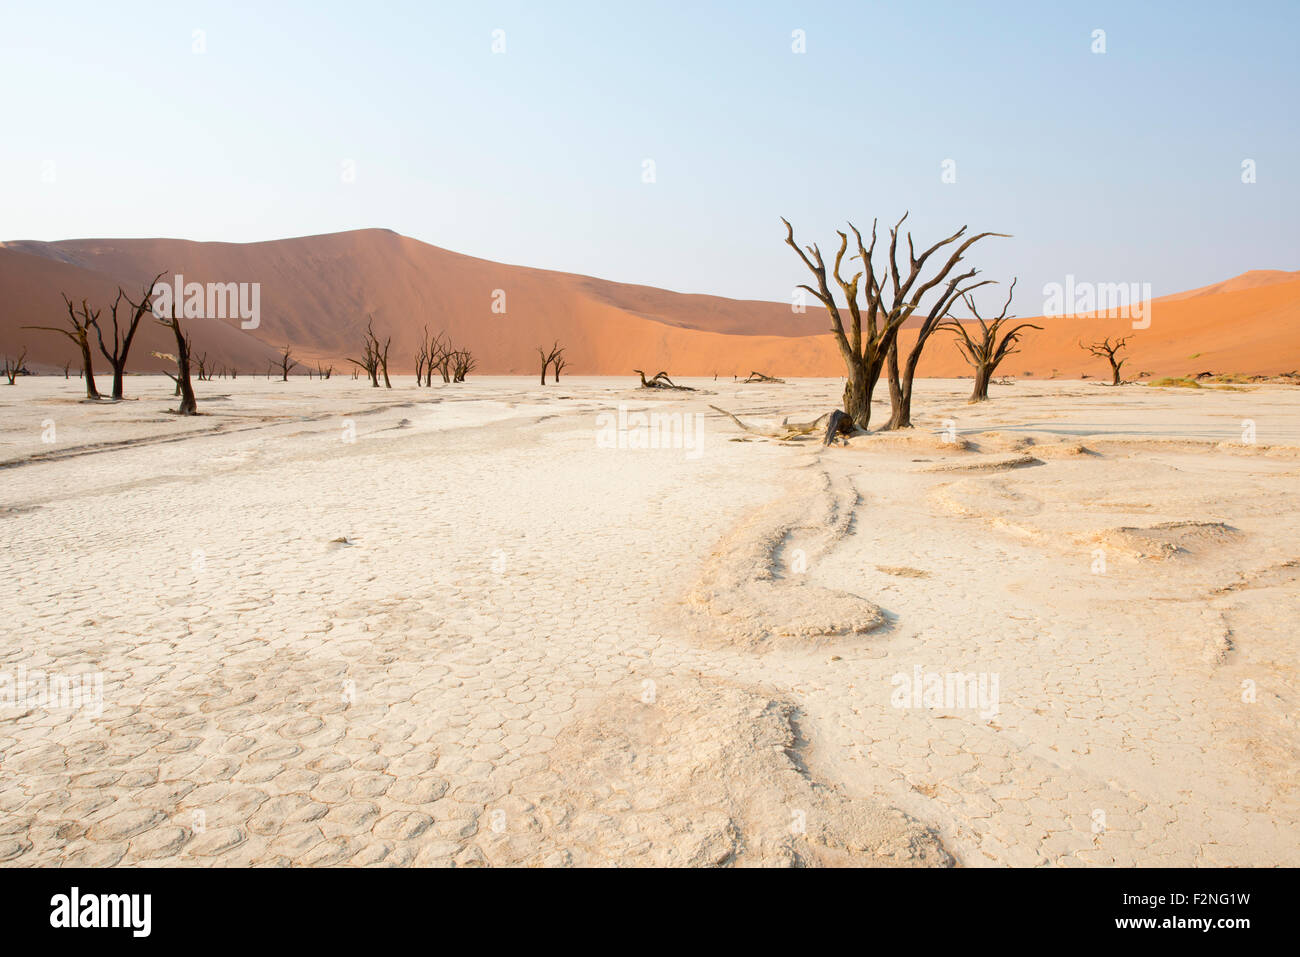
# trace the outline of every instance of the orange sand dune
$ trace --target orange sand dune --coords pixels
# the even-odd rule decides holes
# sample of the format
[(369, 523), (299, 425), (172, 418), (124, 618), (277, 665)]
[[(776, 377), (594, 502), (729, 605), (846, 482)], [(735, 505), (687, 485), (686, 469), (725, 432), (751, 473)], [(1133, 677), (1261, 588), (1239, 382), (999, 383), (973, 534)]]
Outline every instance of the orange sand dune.
[[(1130, 319), (1066, 318), (1031, 319), (1045, 329), (1027, 332), (1021, 353), (1008, 357), (999, 371), (1012, 376), (1031, 372), (1044, 378), (1055, 372), (1062, 377), (1109, 376), (1107, 362), (1087, 355), (1077, 343), (1127, 335), (1129, 361), (1124, 370), (1125, 377), (1136, 377), (1145, 370), (1155, 376), (1195, 374), (1206, 370), (1218, 373), (1273, 374), (1300, 369), (1300, 277), (1291, 281), (1262, 285), (1246, 284), (1231, 291), (1199, 294), (1191, 297), (1158, 299), (1149, 304), (1150, 328), (1134, 330)], [(954, 345), (941, 339), (929, 345), (919, 371), (928, 376), (964, 375), (964, 365)]]
[(1164, 297), (1157, 301), (1170, 301), (1223, 292), (1231, 292), (1239, 290), (1300, 280), (1300, 271), (1270, 270), (1249, 270), (1241, 275), (1206, 286)]
[[(0, 301), (5, 305), (0, 313), (0, 353), (15, 356), (26, 346), (26, 366), (35, 371), (61, 370), (70, 361), (74, 376), (81, 366), (79, 350), (69, 339), (59, 334), (23, 328), (30, 325), (70, 327), (61, 293), (66, 292), (78, 307), (84, 297), (93, 310), (101, 310), (100, 323), (111, 350), (112, 321), (110, 312), (120, 278), (67, 262), (37, 256), (0, 246)], [(235, 326), (206, 322), (194, 337), (196, 355), (206, 352), (216, 364), (231, 365), (243, 372), (264, 371), (275, 350)], [(173, 362), (152, 357), (151, 352), (175, 353), (174, 333), (148, 316), (142, 320), (131, 349), (129, 367), (133, 371), (157, 371), (174, 369)], [(133, 276), (120, 282), (127, 295), (137, 300), (151, 274), (138, 280)], [(111, 368), (91, 336), (95, 374), (111, 375)], [(132, 312), (125, 301), (117, 309), (123, 332)]]
[[(0, 321), (0, 346), (9, 351), (25, 341), (34, 366), (60, 365), (73, 355), (70, 344), (54, 335), (19, 331), (21, 324), (57, 324), (63, 312), (60, 290), (106, 305), (119, 281), (133, 294), (156, 272), (182, 273), (189, 282), (261, 282), (261, 325), (247, 332), (223, 320), (191, 320), (196, 349), (247, 372), (265, 370), (269, 357), (289, 342), (304, 359), (319, 357), (341, 369), (357, 347), (368, 313), (383, 336), (392, 335), (390, 366), (395, 371), (410, 372), (423, 326), (446, 331), (478, 356), (480, 374), (535, 373), (537, 346), (557, 339), (568, 347), (569, 373), (630, 375), (633, 368), (690, 376), (743, 375), (754, 369), (785, 376), (839, 375), (843, 370), (819, 305), (797, 315), (788, 304), (683, 294), (577, 275), (502, 264), (458, 254), (383, 230), (372, 229), (250, 244), (202, 243), (168, 239), (17, 242), (0, 245), (0, 294), (11, 307)], [(1300, 368), (1300, 273), (1255, 271), (1222, 283), (1155, 301), (1151, 328), (1133, 331), (1128, 320), (1041, 319), (1046, 329), (1028, 336), (1022, 354), (1010, 358), (1001, 371), (1015, 375), (1103, 375), (1106, 366), (1078, 349), (1077, 340), (1131, 334), (1129, 371), (1162, 375), (1204, 371), (1272, 373)], [(922, 375), (951, 376), (968, 372), (947, 333), (933, 339), (920, 369)], [(168, 348), (164, 332), (155, 325), (133, 355), (132, 368), (158, 369), (148, 350)], [(791, 264), (791, 284), (803, 279)], [(504, 294), (505, 312), (492, 311)], [(905, 349), (915, 333), (904, 331)]]

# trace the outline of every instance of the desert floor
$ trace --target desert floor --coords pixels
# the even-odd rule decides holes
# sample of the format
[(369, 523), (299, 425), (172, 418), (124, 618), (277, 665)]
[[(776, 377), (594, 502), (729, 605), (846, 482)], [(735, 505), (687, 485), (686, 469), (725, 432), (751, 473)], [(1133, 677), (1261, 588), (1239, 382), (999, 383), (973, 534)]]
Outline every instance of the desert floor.
[[(992, 402), (967, 406), (968, 381), (920, 382), (914, 432), (855, 438), (847, 448), (749, 435), (708, 407), (715, 404), (758, 426), (813, 418), (839, 404), (834, 379), (759, 386), (691, 379), (698, 392), (659, 395), (629, 388), (632, 380), (485, 378), (420, 390), (404, 375), (386, 392), (346, 379), (282, 383), (253, 378), (197, 384), (203, 417), (176, 419), (167, 379), (130, 378), (124, 403), (79, 402), (79, 381), (38, 377), (0, 388), (0, 694), (0, 858), (5, 864), (784, 864), (1137, 865), (1300, 864), (1296, 623), (1300, 618), (1300, 390), (1281, 386), (1190, 390), (1027, 380), (992, 387)], [(102, 707), (57, 707), (14, 689), (37, 674), (102, 676)], [(971, 675), (997, 698), (902, 700), (903, 692), (950, 674)], [(640, 449), (639, 409), (675, 414), (690, 447)]]

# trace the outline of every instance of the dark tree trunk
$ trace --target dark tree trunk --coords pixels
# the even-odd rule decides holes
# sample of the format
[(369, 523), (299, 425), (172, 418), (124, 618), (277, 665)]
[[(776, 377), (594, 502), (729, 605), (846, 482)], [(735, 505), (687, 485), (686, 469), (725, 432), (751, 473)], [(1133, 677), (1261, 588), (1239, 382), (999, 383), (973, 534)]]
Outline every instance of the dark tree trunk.
[(124, 394), (123, 385), (124, 367), (124, 363), (120, 365), (114, 363), (113, 370), (112, 393), (112, 399), (117, 400), (121, 400)]
[(189, 341), (184, 335), (174, 312), (170, 323), (176, 338), (178, 371), (177, 376), (177, 387), (181, 400), (177, 413), (184, 416), (197, 415), (197, 402), (192, 386), (190, 368)]
[(1121, 383), (1120, 364), (1118, 364), (1112, 360), (1111, 363), (1113, 375), (1112, 386), (1119, 386)]
[(78, 344), (82, 352), (83, 368), (83, 374), (86, 384), (86, 394), (88, 399), (100, 399), (101, 397), (95, 385), (91, 352), (89, 341), (83, 337)]
[(978, 365), (975, 370), (974, 385), (970, 400), (972, 402), (984, 401), (988, 399), (988, 387), (992, 372), (992, 367), (988, 365)]
[(884, 430), (891, 430), (910, 427), (910, 417), (907, 407), (906, 395), (900, 377), (897, 343), (896, 339), (888, 351), (887, 367), (891, 406), (891, 417)]
[(869, 372), (861, 362), (850, 362), (848, 366), (848, 371), (843, 398), (844, 411), (852, 420), (853, 426), (865, 432), (869, 426), (871, 411), (871, 396), (873, 383)]

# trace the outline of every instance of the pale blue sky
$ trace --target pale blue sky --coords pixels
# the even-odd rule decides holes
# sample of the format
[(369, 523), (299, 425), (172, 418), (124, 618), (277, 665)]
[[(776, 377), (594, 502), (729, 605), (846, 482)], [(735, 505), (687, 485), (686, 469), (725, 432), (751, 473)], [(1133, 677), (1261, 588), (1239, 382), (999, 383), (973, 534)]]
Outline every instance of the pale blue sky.
[[(1300, 268), (1300, 133), (1298, 127), (1300, 3), (576, 3), (177, 2), (21, 4), (6, 0), (0, 12), (4, 140), (0, 153), (0, 240), (149, 235), (245, 242), (377, 225), (475, 256), (693, 292), (785, 300), (803, 270), (783, 242), (780, 214), (792, 219), (801, 238), (831, 246), (838, 223), (893, 219), (909, 208), (919, 243), (962, 225), (1014, 233), (974, 259), (994, 279), (1020, 274), (1024, 311), (1036, 312), (1041, 286), (1072, 273), (1081, 281), (1149, 282), (1158, 296), (1255, 268)], [(1093, 29), (1106, 30), (1106, 54), (1091, 53)], [(1256, 161), (1258, 182), (1241, 183), (1241, 163)], [(940, 181), (945, 159), (956, 161), (956, 184)], [(791, 52), (795, 29), (806, 31), (807, 53)], [(206, 31), (206, 53), (192, 53), (194, 29)], [(491, 52), (494, 29), (505, 30), (506, 53)], [(644, 159), (655, 161), (656, 183), (641, 182)], [(355, 183), (342, 182), (343, 161), (355, 161)]]

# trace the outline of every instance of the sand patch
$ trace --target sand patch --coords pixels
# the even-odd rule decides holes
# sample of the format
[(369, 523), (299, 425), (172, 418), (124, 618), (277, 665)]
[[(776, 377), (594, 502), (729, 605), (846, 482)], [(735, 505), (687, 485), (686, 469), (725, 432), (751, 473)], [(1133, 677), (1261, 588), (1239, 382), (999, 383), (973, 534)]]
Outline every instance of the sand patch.
[(1031, 437), (1018, 434), (995, 431), (987, 431), (977, 434), (972, 437), (981, 451), (993, 451), (1014, 452), (1023, 451), (1035, 445), (1035, 440)]
[(1090, 456), (1094, 456), (1098, 454), (1079, 442), (1064, 441), (1049, 444), (1035, 445), (1034, 454), (1037, 458), (1045, 460), (1068, 459)]
[(1127, 526), (1100, 531), (1093, 536), (1093, 540), (1139, 559), (1162, 560), (1186, 554), (1206, 551), (1237, 543), (1243, 537), (1238, 530), (1221, 522), (1193, 521), (1159, 523), (1143, 527)]
[(961, 452), (971, 451), (974, 447), (971, 442), (961, 437), (949, 437), (942, 432), (933, 432), (915, 429), (872, 433), (868, 435), (849, 437), (848, 447), (864, 451), (885, 450)]
[(926, 578), (930, 577), (930, 572), (906, 566), (890, 566), (876, 565), (876, 569), (881, 572), (887, 574), (897, 577), (912, 578)]
[(795, 706), (786, 699), (714, 679), (692, 678), (663, 681), (649, 696), (642, 684), (605, 698), (559, 733), (545, 769), (519, 780), (502, 803), (502, 830), (480, 827), (477, 848), (486, 863), (561, 866), (949, 866), (952, 860), (933, 834), (900, 811), (845, 795), (841, 790), (811, 779), (802, 764)]
[(833, 487), (827, 474), (817, 466), (811, 493), (797, 485), (777, 500), (752, 512), (710, 555), (696, 587), (688, 594), (687, 605), (695, 612), (690, 623), (694, 633), (705, 640), (764, 650), (793, 641), (800, 643), (866, 633), (884, 624), (881, 608), (856, 595), (807, 583), (805, 576), (809, 561), (833, 548), (847, 533), (858, 494), (847, 484)]
[(961, 516), (990, 519), (997, 518), (1022, 518), (1039, 513), (1044, 506), (1040, 500), (997, 480), (963, 479), (935, 487), (930, 494), (931, 500), (944, 511)]
[(946, 472), (998, 472), (1042, 464), (1040, 460), (1026, 453), (1013, 454), (979, 454), (967, 457), (958, 462), (947, 462), (924, 465), (912, 471), (925, 473)]

